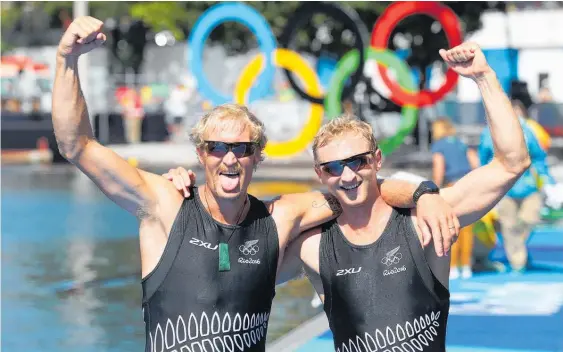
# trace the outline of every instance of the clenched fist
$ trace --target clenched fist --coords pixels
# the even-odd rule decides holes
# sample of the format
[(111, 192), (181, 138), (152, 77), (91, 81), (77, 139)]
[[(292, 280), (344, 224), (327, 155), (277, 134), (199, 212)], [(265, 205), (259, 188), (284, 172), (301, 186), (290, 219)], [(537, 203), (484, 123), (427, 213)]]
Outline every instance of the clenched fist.
[(106, 35), (102, 33), (103, 22), (95, 18), (88, 16), (84, 16), (75, 19), (70, 25), (59, 42), (58, 53), (61, 57), (69, 58), (70, 57), (77, 57), (90, 51), (102, 45), (106, 40)]
[(474, 80), (480, 78), (485, 74), (493, 71), (488, 64), (484, 55), (479, 46), (475, 43), (471, 42), (467, 42), (448, 50), (441, 49), (439, 53), (450, 68), (460, 75)]

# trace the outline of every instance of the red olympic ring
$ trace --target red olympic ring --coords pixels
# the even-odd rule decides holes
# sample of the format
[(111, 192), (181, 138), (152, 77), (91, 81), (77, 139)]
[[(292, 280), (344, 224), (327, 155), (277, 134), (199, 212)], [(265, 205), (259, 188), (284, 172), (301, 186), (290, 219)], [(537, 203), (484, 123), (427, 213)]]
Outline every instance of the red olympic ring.
[[(432, 17), (440, 22), (445, 32), (450, 48), (452, 48), (462, 43), (462, 36), (459, 20), (454, 11), (448, 7), (437, 2), (395, 2), (386, 8), (374, 25), (371, 36), (371, 46), (376, 49), (387, 49), (388, 42), (393, 29), (402, 19), (415, 14), (425, 14)], [(417, 107), (429, 106), (440, 100), (449, 92), (454, 88), (459, 77), (452, 69), (448, 69), (446, 75), (446, 79), (443, 85), (437, 91), (425, 90), (420, 90), (418, 94), (414, 94), (406, 91), (393, 81), (388, 78), (386, 68), (378, 64), (379, 71), (384, 82), (390, 90), (391, 94), (390, 100), (399, 105), (413, 105)]]

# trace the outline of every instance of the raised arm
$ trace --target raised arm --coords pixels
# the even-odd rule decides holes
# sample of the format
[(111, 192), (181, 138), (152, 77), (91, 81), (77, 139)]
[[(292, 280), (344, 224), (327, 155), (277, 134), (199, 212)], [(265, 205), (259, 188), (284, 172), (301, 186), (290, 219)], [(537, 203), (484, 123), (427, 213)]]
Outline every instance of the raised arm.
[[(457, 47), (447, 51), (441, 49), (440, 54), (449, 66), (461, 75), (475, 81), (481, 93), (485, 107), (488, 125), (492, 136), (494, 156), (488, 163), (472, 171), (451, 187), (442, 190), (441, 195), (454, 208), (462, 227), (477, 221), (497, 204), (530, 165), (530, 159), (521, 125), (493, 70), (489, 67), (483, 54), (479, 47), (473, 43), (465, 43)], [(486, 160), (487, 154), (482, 152), (482, 160)]]
[(56, 70), (53, 91), (52, 113), (54, 130), (59, 150), (63, 156), (83, 172), (111, 199), (120, 206), (132, 214), (141, 217), (147, 215), (154, 207), (156, 197), (148, 186), (143, 174), (111, 150), (98, 143), (94, 138), (87, 107), (81, 88), (78, 72), (78, 57), (102, 45), (106, 38), (102, 31), (102, 22), (92, 17), (80, 17), (73, 21), (63, 36), (59, 44), (56, 61)]

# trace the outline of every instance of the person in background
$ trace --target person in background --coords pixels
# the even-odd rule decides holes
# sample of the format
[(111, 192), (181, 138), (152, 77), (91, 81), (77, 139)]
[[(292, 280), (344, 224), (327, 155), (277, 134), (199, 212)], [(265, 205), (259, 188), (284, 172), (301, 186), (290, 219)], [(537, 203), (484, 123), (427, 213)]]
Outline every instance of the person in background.
[(543, 126), (536, 121), (531, 118), (526, 108), (523, 103), (519, 100), (513, 100), (512, 105), (515, 112), (519, 117), (525, 120), (528, 126), (533, 132), (543, 150), (547, 152), (551, 146), (551, 137), (547, 131), (543, 127)]
[[(547, 155), (536, 137), (525, 116), (526, 112), (521, 102), (513, 101), (512, 106), (521, 124), (532, 164), (530, 168), (526, 170), (507, 193), (505, 197), (499, 201), (497, 208), (501, 233), (504, 247), (509, 264), (514, 273), (522, 273), (526, 270), (528, 263), (528, 254), (526, 243), (534, 227), (540, 220), (540, 211), (543, 203), (541, 191), (541, 187), (556, 185), (554, 178), (550, 174), (546, 162)], [(494, 156), (493, 142), (490, 130), (486, 127), (481, 135), (481, 139), (479, 147), (479, 158), (482, 165), (488, 163)]]
[[(476, 151), (470, 148), (456, 136), (456, 131), (453, 125), (449, 119), (445, 117), (440, 117), (433, 122), (432, 127), (432, 136), (434, 141), (431, 148), (433, 164), (433, 182), (440, 187), (448, 187), (452, 185), (472, 170), (479, 167), (479, 160)], [(473, 234), (472, 225), (468, 225), (460, 230), (458, 241), (452, 246), (451, 255), (451, 260), (450, 279), (458, 279), (461, 273), (462, 278), (468, 278), (472, 276), (471, 261), (473, 249)]]

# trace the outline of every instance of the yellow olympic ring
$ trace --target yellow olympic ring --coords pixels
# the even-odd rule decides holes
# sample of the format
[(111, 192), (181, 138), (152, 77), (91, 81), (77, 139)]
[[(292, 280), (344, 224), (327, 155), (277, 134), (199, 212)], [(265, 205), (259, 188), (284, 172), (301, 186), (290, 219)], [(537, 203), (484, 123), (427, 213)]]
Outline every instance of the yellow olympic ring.
[[(268, 142), (264, 151), (266, 155), (273, 157), (289, 157), (304, 151), (313, 139), (320, 128), (322, 123), (324, 107), (319, 104), (311, 104), (311, 108), (308, 120), (298, 136), (286, 142)], [(273, 57), (275, 66), (284, 68), (293, 72), (303, 81), (305, 90), (310, 96), (322, 98), (322, 89), (317, 75), (304, 59), (298, 54), (290, 50), (277, 48), (274, 53)], [(247, 105), (249, 92), (255, 81), (264, 67), (264, 54), (259, 54), (244, 68), (237, 82), (234, 93), (235, 103), (243, 105)]]

